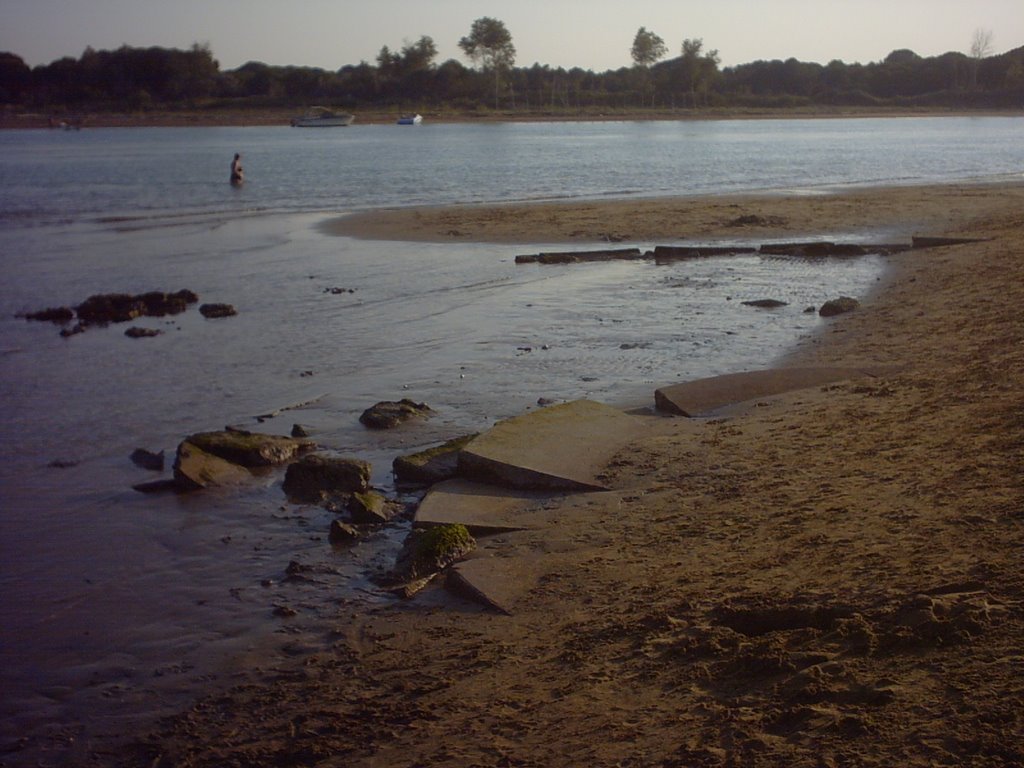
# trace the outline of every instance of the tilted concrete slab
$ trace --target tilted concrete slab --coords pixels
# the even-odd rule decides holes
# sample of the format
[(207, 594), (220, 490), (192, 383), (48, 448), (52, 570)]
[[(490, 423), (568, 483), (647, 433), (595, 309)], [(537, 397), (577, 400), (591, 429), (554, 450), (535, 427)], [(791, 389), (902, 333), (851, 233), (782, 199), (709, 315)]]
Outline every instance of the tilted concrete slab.
[(708, 414), (726, 406), (759, 398), (783, 394), (788, 392), (866, 376), (881, 376), (898, 372), (903, 366), (849, 366), (845, 367), (818, 367), (769, 369), (717, 376), (660, 388), (655, 393), (655, 401), (657, 409), (670, 413), (692, 417)]
[(457, 479), (440, 483), (432, 487), (420, 503), (414, 518), (414, 526), (424, 526), (455, 524), (463, 524), (475, 535), (542, 527), (550, 521), (550, 508), (544, 503), (561, 497), (544, 492), (519, 491)]
[(471, 479), (513, 488), (581, 491), (607, 489), (598, 474), (619, 449), (645, 431), (645, 420), (593, 401), (579, 400), (546, 408), (500, 422), (470, 442), (461, 452), (459, 458), (459, 473)]
[(449, 569), (446, 579), (446, 587), (468, 598), (506, 614), (511, 614), (516, 606), (537, 584), (544, 569), (540, 558), (519, 555), (510, 557), (486, 556), (468, 559), (454, 565)]

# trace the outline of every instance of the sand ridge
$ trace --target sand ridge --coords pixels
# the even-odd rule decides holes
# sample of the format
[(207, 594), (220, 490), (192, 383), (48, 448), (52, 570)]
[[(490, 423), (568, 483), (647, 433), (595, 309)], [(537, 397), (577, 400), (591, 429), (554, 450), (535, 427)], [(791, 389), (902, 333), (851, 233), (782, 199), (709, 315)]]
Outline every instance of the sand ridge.
[(856, 232), (909, 241), (909, 235), (947, 231), (951, 221), (971, 219), (992, 213), (993, 207), (1011, 211), (1019, 205), (1022, 194), (1019, 183), (912, 186), (864, 189), (822, 190), (792, 195), (774, 194), (579, 201), (391, 209), (360, 212), (332, 218), (322, 223), (323, 230), (338, 235), (369, 239), (434, 242), (556, 243), (644, 245), (651, 241), (745, 239), (833, 235)]
[[(982, 242), (893, 255), (888, 276), (859, 310), (831, 321), (786, 361), (795, 365), (902, 365), (900, 372), (773, 396), (730, 418), (676, 422), (630, 444), (604, 470), (609, 492), (587, 497), (587, 514), (566, 514), (563, 525), (523, 544), (545, 553), (548, 566), (512, 617), (454, 599), (400, 603), (367, 612), (342, 608), (329, 632), (298, 644), (292, 636), (243, 683), (211, 694), (105, 761), (155, 765), (536, 766), (832, 766), (1019, 765), (1024, 763), (1024, 576), (1019, 565), (1024, 537), (1024, 327), (1018, 309), (1024, 301), (1024, 187), (1012, 186), (862, 191), (847, 196), (721, 201), (651, 202), (649, 223), (644, 202), (630, 201), (601, 225), (635, 238), (658, 235), (709, 236), (731, 217), (762, 215), (765, 237), (876, 227), (991, 238)], [(569, 204), (523, 212), (432, 211), (420, 234), (449, 226), (485, 239), (485, 218), (493, 215), (495, 239), (522, 226), (535, 243), (569, 231)], [(579, 217), (597, 216), (581, 203)]]

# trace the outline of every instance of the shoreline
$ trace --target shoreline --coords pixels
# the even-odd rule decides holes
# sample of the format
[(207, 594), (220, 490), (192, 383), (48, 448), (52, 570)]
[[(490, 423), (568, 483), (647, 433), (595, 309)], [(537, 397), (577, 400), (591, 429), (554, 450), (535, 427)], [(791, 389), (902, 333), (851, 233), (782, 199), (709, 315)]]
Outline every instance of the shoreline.
[[(589, 122), (836, 119), (930, 117), (1024, 117), (1024, 110), (982, 110), (930, 108), (838, 107), (815, 106), (803, 108), (722, 108), (643, 110), (585, 110), (561, 112), (471, 111), (425, 109), (356, 111), (356, 125), (393, 125), (401, 115), (418, 111), (428, 124), (520, 122)], [(223, 109), (163, 110), (136, 113), (95, 111), (75, 112), (63, 110), (47, 112), (0, 110), (0, 129), (51, 129), (62, 120), (84, 128), (115, 127), (244, 127), (289, 126), (291, 119), (304, 111), (302, 107), (243, 110)]]
[[(347, 765), (620, 765), (631, 760), (660, 765), (927, 765), (973, 761), (995, 766), (1023, 761), (1024, 699), (1019, 644), (1024, 627), (1024, 579), (1019, 572), (1024, 444), (1018, 377), (1024, 366), (1024, 337), (1017, 308), (1024, 297), (1024, 184), (869, 190), (826, 197), (693, 199), (376, 212), (359, 223), (394, 239), (434, 236), (500, 242), (588, 242), (599, 226), (635, 239), (655, 237), (796, 237), (813, 232), (914, 230), (986, 239), (982, 242), (893, 255), (884, 277), (858, 310), (828, 323), (786, 358), (785, 364), (901, 363), (905, 371), (870, 382), (850, 382), (773, 397), (725, 420), (672, 419), (622, 452), (607, 468), (613, 491), (588, 499), (587, 519), (568, 515), (555, 533), (537, 536), (532, 545), (547, 567), (511, 616), (498, 615), (441, 593), (354, 614), (345, 609), (319, 633), (286, 635), (277, 653), (228, 690), (206, 690), (193, 708), (139, 737), (115, 756), (125, 764), (182, 765), (339, 761)], [(742, 216), (761, 216), (758, 227), (722, 225)]]

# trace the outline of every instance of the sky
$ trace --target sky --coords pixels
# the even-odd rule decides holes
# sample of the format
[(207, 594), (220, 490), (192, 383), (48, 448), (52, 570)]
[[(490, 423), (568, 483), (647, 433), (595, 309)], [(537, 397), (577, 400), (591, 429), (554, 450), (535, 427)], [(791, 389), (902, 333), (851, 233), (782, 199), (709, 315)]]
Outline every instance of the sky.
[(794, 58), (824, 64), (835, 59), (848, 63), (880, 61), (895, 49), (909, 49), (924, 57), (955, 51), (968, 53), (976, 30), (991, 32), (992, 54), (1024, 46), (1024, 0), (699, 0), (269, 0), (0, 0), (0, 52), (15, 53), (33, 67), (67, 56), (77, 59), (88, 46), (98, 50), (155, 46), (186, 49), (197, 43), (208, 45), (223, 70), (235, 69), (248, 61), (336, 69), (363, 61), (373, 63), (383, 45), (395, 51), (427, 34), (440, 51), (436, 63), (452, 58), (469, 65), (457, 45), (476, 19), (486, 15), (503, 21), (517, 50), (516, 66), (579, 67), (599, 72), (631, 65), (630, 48), (640, 26), (662, 37), (671, 57), (679, 54), (683, 39), (702, 38), (705, 51), (717, 48), (723, 67), (763, 60)]

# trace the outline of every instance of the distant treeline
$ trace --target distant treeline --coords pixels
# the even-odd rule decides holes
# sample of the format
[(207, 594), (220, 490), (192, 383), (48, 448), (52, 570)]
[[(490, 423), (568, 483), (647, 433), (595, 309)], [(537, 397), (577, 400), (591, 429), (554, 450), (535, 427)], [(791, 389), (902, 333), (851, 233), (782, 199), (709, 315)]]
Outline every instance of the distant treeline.
[(350, 109), (451, 110), (502, 110), (542, 112), (728, 107), (779, 108), (825, 106), (983, 108), (1024, 108), (1024, 47), (999, 55), (971, 57), (955, 52), (924, 58), (909, 50), (896, 50), (877, 63), (851, 64), (836, 61), (823, 65), (793, 59), (755, 62), (719, 69), (716, 55), (685, 55), (648, 66), (625, 67), (600, 73), (579, 68), (507, 67), (499, 73), (468, 67), (454, 59), (435, 65), (436, 49), (430, 37), (425, 37), (395, 53), (383, 48), (376, 62), (345, 66), (336, 71), (250, 62), (234, 70), (222, 71), (208, 46), (194, 45), (190, 50), (122, 47), (113, 51), (86, 50), (79, 59), (67, 57), (31, 69), (14, 53), (0, 53), (0, 104), (6, 109), (63, 112), (214, 108), (267, 109), (325, 104)]

